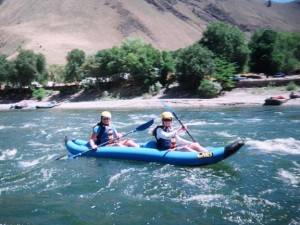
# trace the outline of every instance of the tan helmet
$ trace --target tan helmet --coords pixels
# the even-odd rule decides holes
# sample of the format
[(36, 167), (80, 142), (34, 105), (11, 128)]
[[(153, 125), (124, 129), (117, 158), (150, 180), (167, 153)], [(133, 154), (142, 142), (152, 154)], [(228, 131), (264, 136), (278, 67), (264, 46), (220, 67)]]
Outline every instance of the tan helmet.
[(103, 111), (101, 114), (101, 117), (106, 117), (111, 119), (111, 113), (107, 111)]
[(171, 112), (167, 111), (165, 112), (163, 112), (161, 116), (163, 120), (164, 119), (173, 119), (173, 114)]

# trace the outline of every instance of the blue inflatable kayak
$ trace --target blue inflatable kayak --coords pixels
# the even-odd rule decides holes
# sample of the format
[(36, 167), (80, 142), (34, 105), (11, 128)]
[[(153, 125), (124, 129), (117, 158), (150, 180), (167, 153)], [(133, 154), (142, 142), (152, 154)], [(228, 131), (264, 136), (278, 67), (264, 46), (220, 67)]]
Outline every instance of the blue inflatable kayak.
[(66, 137), (65, 144), (67, 149), (70, 153), (74, 155), (82, 153), (82, 156), (97, 157), (140, 161), (151, 162), (184, 166), (198, 166), (212, 164), (217, 163), (227, 158), (237, 152), (245, 143), (241, 141), (237, 141), (230, 144), (225, 147), (207, 148), (210, 151), (201, 153), (197, 152), (170, 151), (168, 150), (160, 151), (155, 148), (157, 142), (153, 141), (150, 141), (144, 144), (141, 144), (141, 148), (127, 147), (119, 147), (115, 146), (109, 147), (100, 147), (95, 151), (89, 150), (90, 148), (88, 141), (80, 140), (81, 139), (69, 140)]

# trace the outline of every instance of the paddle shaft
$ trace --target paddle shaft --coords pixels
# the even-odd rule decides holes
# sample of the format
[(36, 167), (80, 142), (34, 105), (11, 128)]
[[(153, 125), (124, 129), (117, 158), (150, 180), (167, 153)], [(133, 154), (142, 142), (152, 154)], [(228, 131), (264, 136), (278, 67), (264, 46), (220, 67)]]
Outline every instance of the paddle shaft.
[[(175, 111), (168, 105), (164, 102), (162, 102), (165, 107), (171, 112), (172, 112), (172, 113), (179, 123), (183, 126), (184, 126), (184, 125), (177, 115)], [(188, 130), (188, 129), (185, 130), (189, 136), (192, 140), (193, 142), (197, 142), (196, 141), (193, 137)]]
[[(185, 130), (190, 137), (193, 141), (193, 142), (197, 142), (196, 141), (190, 133), (188, 129)], [(185, 125), (181, 122), (181, 120), (180, 119), (177, 119), (179, 123), (183, 126)]]

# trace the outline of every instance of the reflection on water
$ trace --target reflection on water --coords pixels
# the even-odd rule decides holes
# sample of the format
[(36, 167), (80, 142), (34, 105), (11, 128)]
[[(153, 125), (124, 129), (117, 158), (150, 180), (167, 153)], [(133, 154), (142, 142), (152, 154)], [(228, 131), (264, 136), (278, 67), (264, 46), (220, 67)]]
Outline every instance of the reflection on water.
[[(56, 161), (57, 157), (67, 154), (63, 141), (64, 134), (74, 138), (87, 139), (90, 135), (92, 126), (96, 124), (100, 114), (99, 110), (64, 110), (58, 109), (35, 111), (21, 111), (0, 112), (0, 224), (296, 224), (300, 223), (299, 213), (300, 135), (299, 126), (300, 122), (299, 107), (239, 107), (235, 108), (208, 108), (176, 109), (182, 121), (187, 124), (192, 135), (204, 146), (222, 146), (234, 140), (242, 138), (246, 140), (246, 145), (235, 155), (218, 164), (195, 168), (121, 160), (88, 158), (82, 157), (74, 160)], [(155, 124), (160, 123), (160, 114), (162, 110), (112, 111), (114, 123), (120, 133), (126, 133), (155, 117)], [(144, 142), (152, 139), (151, 132), (153, 125), (149, 130), (134, 133), (129, 137), (138, 142)], [(189, 140), (188, 135), (183, 136)]]

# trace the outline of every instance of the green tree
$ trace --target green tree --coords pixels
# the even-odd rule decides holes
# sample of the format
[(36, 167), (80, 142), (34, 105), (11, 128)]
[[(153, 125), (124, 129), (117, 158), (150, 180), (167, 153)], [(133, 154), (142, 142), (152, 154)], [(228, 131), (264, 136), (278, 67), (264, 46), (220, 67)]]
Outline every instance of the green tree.
[(17, 72), (15, 66), (15, 62), (12, 60), (7, 60), (6, 56), (4, 55), (0, 55), (0, 83), (10, 83), (15, 84), (19, 83), (17, 81), (18, 77), (17, 76)]
[(253, 34), (249, 43), (249, 46), (251, 50), (250, 61), (250, 69), (254, 72), (265, 73), (269, 75), (273, 74), (276, 72), (281, 71), (286, 73), (290, 73), (296, 70), (299, 63), (300, 38), (299, 34), (296, 34), (284, 32), (278, 32), (273, 30), (267, 29), (263, 29), (257, 31)]
[(261, 73), (272, 74), (277, 71), (278, 71), (278, 65), (275, 65), (273, 58), (272, 59), (275, 46), (278, 33), (276, 31), (268, 29), (263, 29), (257, 31), (253, 34), (249, 43), (249, 46), (251, 50), (250, 59), (250, 70), (253, 72)]
[(48, 77), (48, 72), (46, 68), (46, 59), (44, 55), (40, 53), (41, 54), (36, 55), (36, 68), (37, 72), (36, 77), (36, 81), (38, 81), (40, 83), (45, 83), (47, 81)]
[(2, 55), (0, 55), (0, 82), (4, 82), (7, 81), (8, 75), (7, 66), (8, 62), (6, 58), (6, 56)]
[(130, 74), (129, 79), (145, 86), (145, 90), (156, 83), (162, 76), (167, 74), (170, 72), (174, 72), (175, 68), (174, 60), (168, 52), (161, 52), (153, 48), (151, 45), (143, 43), (140, 39), (125, 39), (120, 47), (115, 46), (111, 48), (98, 51), (94, 56), (88, 57), (84, 64), (82, 66), (84, 73), (88, 76), (95, 77), (99, 80), (105, 80), (109, 79), (110, 81), (119, 82), (121, 77), (122, 79), (125, 74)]
[(60, 83), (64, 82), (66, 76), (65, 67), (64, 65), (57, 65), (53, 64), (49, 66), (48, 73), (49, 73), (48, 77), (50, 81), (54, 81), (55, 82)]
[(178, 78), (180, 85), (186, 88), (190, 89), (191, 92), (195, 92), (200, 84), (201, 80), (206, 76), (212, 74), (215, 70), (215, 64), (213, 58), (214, 56), (212, 52), (198, 44), (194, 44), (184, 49), (182, 49), (177, 53), (176, 64), (176, 74)]
[(38, 69), (38, 65), (39, 57), (41, 60), (41, 57), (30, 50), (20, 50), (19, 54), (18, 55), (14, 61), (15, 67), (17, 73), (16, 76), (11, 76), (10, 78), (10, 82), (21, 86), (30, 85), (32, 81), (38, 81), (41, 76), (40, 71), (44, 70), (43, 69), (42, 67), (46, 65), (39, 64), (40, 67)]
[(238, 72), (243, 71), (248, 62), (250, 52), (248, 47), (244, 33), (237, 27), (221, 22), (215, 22), (208, 25), (207, 29), (204, 31), (203, 36), (199, 43), (206, 47), (210, 50), (217, 56), (224, 59), (230, 63), (235, 63)]
[(85, 61), (85, 52), (81, 50), (77, 49), (74, 49), (72, 50), (67, 55), (66, 74), (65, 81), (70, 82), (74, 82), (79, 81), (83, 76), (84, 78), (83, 70), (81, 66)]
[(234, 87), (234, 81), (229, 77), (233, 76), (236, 72), (236, 67), (234, 63), (229, 63), (222, 59), (218, 58), (216, 58), (215, 61), (216, 66), (216, 70), (214, 74), (212, 76), (221, 84), (222, 88), (227, 89), (225, 88), (230, 88)]
[(279, 32), (277, 36), (277, 37), (273, 53), (272, 54), (275, 63), (272, 63), (278, 66), (277, 67), (278, 71), (282, 71), (286, 73), (291, 73), (297, 69), (297, 64), (299, 64), (300, 59), (297, 59), (297, 51), (300, 45), (299, 40), (300, 42), (300, 40), (295, 34), (286, 32)]
[(92, 63), (93, 67), (90, 66), (91, 71), (97, 76), (95, 77), (100, 77), (106, 79), (110, 79), (111, 81), (115, 81), (119, 79), (123, 72), (124, 74), (125, 72), (125, 68), (124, 54), (121, 48), (115, 46), (110, 49), (106, 49), (98, 51), (95, 56), (95, 60), (93, 64)]
[(161, 54), (160, 72), (160, 78), (159, 80), (162, 85), (163, 83), (163, 87), (167, 82), (167, 77), (169, 73), (174, 73), (176, 68), (175, 61), (170, 52), (166, 51), (162, 51)]
[(141, 40), (137, 39), (126, 39), (122, 44), (121, 48), (125, 53), (125, 70), (130, 73), (133, 78), (141, 84), (149, 87), (156, 82), (159, 77), (161, 62), (162, 58), (161, 57), (161, 53), (148, 44), (144, 44)]

